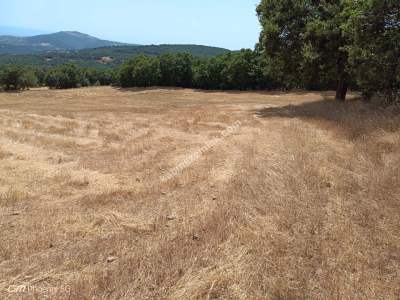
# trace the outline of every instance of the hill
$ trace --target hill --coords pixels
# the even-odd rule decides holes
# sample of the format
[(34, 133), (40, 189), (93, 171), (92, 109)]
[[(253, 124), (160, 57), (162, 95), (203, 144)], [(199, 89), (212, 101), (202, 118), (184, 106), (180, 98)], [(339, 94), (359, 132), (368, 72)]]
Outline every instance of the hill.
[(189, 53), (195, 56), (202, 57), (210, 57), (229, 52), (229, 50), (221, 48), (198, 45), (149, 45), (145, 46), (117, 46), (69, 51), (57, 51), (18, 55), (12, 54), (0, 54), (0, 65), (11, 64), (16, 64), (30, 66), (49, 67), (64, 63), (71, 62), (75, 63), (80, 66), (87, 67), (114, 67), (120, 65), (125, 59), (130, 58), (136, 55), (143, 54), (154, 56), (161, 55), (167, 53)]
[(62, 31), (57, 33), (37, 35), (28, 37), (23, 37), (8, 35), (4, 35), (0, 36), (0, 54), (30, 54), (38, 52), (65, 50), (75, 50), (122, 45), (124, 44), (112, 41), (102, 40), (92, 36), (78, 32), (72, 31)]

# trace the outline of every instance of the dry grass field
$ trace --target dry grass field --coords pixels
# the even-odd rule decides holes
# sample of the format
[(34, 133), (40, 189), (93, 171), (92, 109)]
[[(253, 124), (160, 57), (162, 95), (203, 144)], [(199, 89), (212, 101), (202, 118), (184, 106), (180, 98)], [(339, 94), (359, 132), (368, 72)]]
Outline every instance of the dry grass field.
[[(143, 89), (123, 90), (101, 87), (61, 91), (39, 90), (0, 94), (0, 299), (183, 299), (400, 299), (400, 114), (398, 108), (375, 109), (354, 99), (345, 104), (333, 102), (331, 93), (225, 92), (204, 92), (181, 89)], [(173, 177), (165, 181), (162, 177), (215, 138), (216, 142)], [(229, 134), (223, 134), (234, 123), (241, 125)]]

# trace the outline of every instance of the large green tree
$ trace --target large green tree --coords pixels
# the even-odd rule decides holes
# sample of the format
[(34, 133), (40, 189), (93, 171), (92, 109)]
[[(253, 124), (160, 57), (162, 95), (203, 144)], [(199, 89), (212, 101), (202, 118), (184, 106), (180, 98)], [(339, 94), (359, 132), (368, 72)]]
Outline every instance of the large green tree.
[(347, 70), (348, 55), (345, 47), (348, 43), (348, 39), (341, 28), (345, 20), (343, 12), (347, 1), (339, 0), (335, 1), (323, 0), (262, 0), (257, 9), (258, 16), (262, 26), (262, 30), (258, 47), (262, 52), (271, 59), (278, 76), (282, 77), (289, 82), (288, 87), (308, 86), (305, 80), (317, 81), (328, 74), (336, 80), (337, 89), (336, 98), (344, 101), (347, 92), (349, 77)]
[(349, 1), (345, 13), (347, 20), (347, 24), (343, 27), (350, 42), (346, 48), (349, 54), (349, 64), (357, 84), (367, 99), (377, 93), (384, 95), (387, 100), (391, 102), (398, 100), (400, 88), (400, 0), (360, 0), (358, 1)]

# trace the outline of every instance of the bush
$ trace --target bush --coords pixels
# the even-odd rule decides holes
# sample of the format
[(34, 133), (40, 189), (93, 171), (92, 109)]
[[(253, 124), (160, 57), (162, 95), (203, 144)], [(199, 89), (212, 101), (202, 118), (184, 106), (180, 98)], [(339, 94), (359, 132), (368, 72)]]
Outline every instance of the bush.
[(38, 79), (36, 76), (34, 71), (30, 70), (24, 70), (20, 79), (19, 85), (21, 89), (24, 89), (37, 86), (38, 84)]
[(82, 78), (80, 70), (76, 66), (72, 64), (64, 64), (50, 70), (47, 74), (45, 78), (45, 83), (48, 87), (52, 88), (63, 89), (75, 88), (82, 85)]
[(13, 65), (3, 67), (0, 71), (0, 85), (6, 90), (19, 90), (27, 88), (37, 86), (38, 80), (33, 71), (19, 66)]
[(37, 85), (40, 86), (44, 86), (45, 84), (45, 78), (48, 70), (45, 68), (37, 68), (33, 70), (33, 71), (37, 79)]

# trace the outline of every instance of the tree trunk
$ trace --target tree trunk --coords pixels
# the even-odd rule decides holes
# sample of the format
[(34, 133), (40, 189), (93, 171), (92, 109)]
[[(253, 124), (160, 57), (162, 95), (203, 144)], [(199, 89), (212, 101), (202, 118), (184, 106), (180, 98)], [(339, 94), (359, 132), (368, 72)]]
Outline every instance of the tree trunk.
[(336, 100), (344, 102), (346, 98), (348, 87), (346, 68), (346, 64), (347, 58), (346, 54), (344, 52), (340, 52), (337, 62), (337, 71), (338, 77), (336, 91)]
[(345, 101), (348, 89), (348, 84), (346, 80), (342, 77), (338, 80), (338, 82), (336, 92), (336, 100), (341, 101)]

